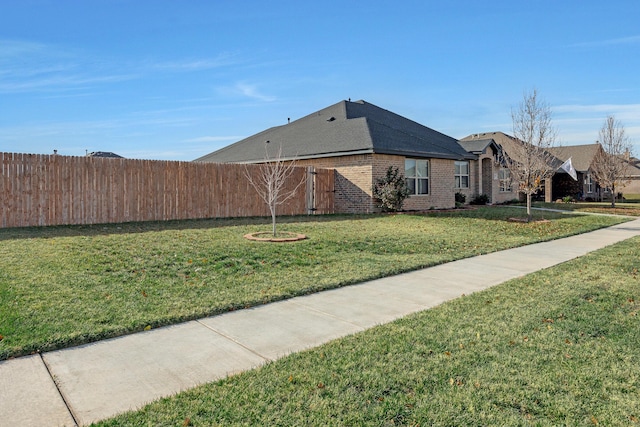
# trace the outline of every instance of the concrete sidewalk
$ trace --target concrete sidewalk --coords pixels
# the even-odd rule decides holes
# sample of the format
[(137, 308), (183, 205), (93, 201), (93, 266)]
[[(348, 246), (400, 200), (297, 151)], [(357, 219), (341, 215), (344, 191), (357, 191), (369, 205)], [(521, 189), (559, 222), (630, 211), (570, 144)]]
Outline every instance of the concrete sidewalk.
[(223, 378), (230, 374), (248, 370), (291, 353), (318, 345), (437, 305), (445, 301), (486, 288), (555, 265), (640, 234), (640, 219), (580, 235), (493, 253), (382, 279), (190, 322), (72, 348), (0, 362), (0, 426), (62, 426), (86, 425), (195, 386)]

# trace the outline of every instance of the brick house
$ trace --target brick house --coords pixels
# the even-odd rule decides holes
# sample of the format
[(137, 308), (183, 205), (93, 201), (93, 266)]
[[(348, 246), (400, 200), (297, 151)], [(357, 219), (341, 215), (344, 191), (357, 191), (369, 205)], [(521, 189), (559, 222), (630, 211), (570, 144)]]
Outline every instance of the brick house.
[[(478, 175), (479, 186), (475, 189), (478, 194), (487, 194), (491, 203), (500, 203), (514, 199), (519, 198), (517, 182), (512, 182), (509, 177), (511, 173), (500, 163), (500, 155), (502, 151), (508, 152), (517, 152), (514, 146), (523, 143), (511, 136), (502, 132), (490, 132), (473, 134), (461, 139), (460, 144), (468, 151), (478, 156), (478, 161), (473, 173)], [(557, 169), (553, 177), (545, 182), (543, 189), (537, 194), (535, 198), (549, 202), (569, 196), (579, 199), (590, 198), (594, 200), (600, 196), (600, 190), (591, 174), (591, 165), (598, 151), (603, 149), (598, 143), (581, 145), (553, 147), (547, 151), (553, 156), (554, 165)], [(570, 158), (577, 174), (577, 182), (559, 167)]]
[(336, 174), (335, 185), (335, 204), (337, 212), (352, 213), (369, 213), (377, 210), (372, 195), (372, 186), (376, 179), (384, 175), (389, 166), (395, 166), (403, 173), (413, 193), (405, 202), (404, 210), (422, 210), (434, 208), (450, 208), (455, 206), (455, 193), (459, 191), (467, 193), (477, 187), (477, 176), (471, 173), (472, 164), (478, 156), (465, 150), (455, 139), (401, 116), (361, 100), (353, 101), (342, 101), (287, 124), (271, 128), (194, 160), (202, 162), (239, 163), (263, 163), (266, 157), (265, 149), (274, 150), (280, 147), (282, 160), (295, 160), (298, 165), (334, 169)]
[[(568, 175), (562, 171), (554, 176), (553, 185), (553, 199), (555, 200), (567, 195), (571, 196), (577, 199), (602, 200), (610, 197), (609, 190), (601, 188), (592, 175), (592, 164), (598, 152), (603, 150), (600, 143), (582, 145), (555, 147), (550, 150), (560, 161), (564, 161), (571, 157), (573, 165), (577, 172), (578, 180), (574, 182)], [(627, 155), (624, 159), (627, 163), (625, 176), (616, 187), (616, 193), (640, 194), (640, 161)]]
[[(559, 200), (566, 196), (570, 196), (577, 200), (599, 200), (610, 195), (599, 186), (592, 174), (592, 164), (597, 154), (603, 149), (599, 143), (579, 145), (552, 147), (548, 151), (554, 158), (554, 165), (558, 168), (554, 176), (546, 182), (543, 188), (535, 197), (548, 202)], [(509, 179), (509, 170), (504, 168), (499, 159), (501, 151), (513, 150), (514, 144), (521, 144), (517, 139), (502, 132), (490, 132), (473, 134), (461, 139), (460, 144), (469, 152), (475, 154), (478, 158), (477, 162), (472, 163), (472, 174), (476, 176), (476, 186), (468, 190), (470, 194), (487, 194), (491, 203), (500, 203), (521, 197), (517, 190), (518, 185)], [(619, 189), (622, 192), (640, 194), (640, 160), (628, 157), (627, 175)], [(559, 167), (570, 158), (577, 175), (577, 181)]]
[(561, 170), (553, 176), (552, 187), (552, 200), (556, 200), (561, 199), (566, 196), (570, 196), (577, 200), (596, 200), (600, 198), (601, 190), (592, 174), (591, 169), (592, 164), (597, 153), (603, 149), (599, 143), (581, 145), (554, 147), (549, 150), (560, 162), (564, 162), (570, 158), (572, 159), (572, 165), (576, 171), (577, 181), (572, 179), (567, 173)]
[(477, 156), (477, 161), (473, 162), (471, 174), (475, 176), (474, 187), (467, 190), (467, 199), (483, 194), (487, 196), (490, 203), (494, 204), (507, 202), (519, 198), (518, 185), (511, 178), (510, 171), (501, 162), (502, 150), (507, 150), (514, 144), (518, 143), (513, 137), (501, 132), (473, 134), (461, 139), (460, 143), (466, 151)]
[(633, 194), (637, 195), (640, 194), (640, 159), (633, 157), (629, 157), (629, 167), (627, 177), (626, 176), (627, 181), (624, 183), (623, 190), (625, 194)]

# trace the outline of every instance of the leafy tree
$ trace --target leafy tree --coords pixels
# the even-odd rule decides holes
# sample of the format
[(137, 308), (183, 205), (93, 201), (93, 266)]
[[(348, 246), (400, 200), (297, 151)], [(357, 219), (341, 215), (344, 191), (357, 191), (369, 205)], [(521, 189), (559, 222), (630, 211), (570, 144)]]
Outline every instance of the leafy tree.
[(531, 208), (531, 201), (532, 195), (537, 193), (543, 187), (545, 180), (553, 176), (558, 166), (554, 166), (555, 157), (547, 150), (555, 144), (556, 134), (551, 122), (551, 110), (549, 106), (538, 98), (535, 88), (532, 93), (524, 93), (523, 99), (518, 108), (512, 111), (513, 132), (516, 140), (504, 153), (504, 161), (511, 174), (513, 180), (519, 183), (519, 191), (526, 195), (528, 221), (532, 219)]
[(399, 171), (397, 167), (389, 166), (383, 178), (377, 178), (372, 190), (373, 196), (382, 210), (386, 212), (402, 210), (403, 202), (410, 194), (410, 190), (407, 185), (404, 176)]
[(631, 144), (630, 140), (626, 134), (624, 126), (613, 116), (608, 116), (605, 122), (599, 132), (599, 139), (602, 149), (598, 151), (592, 163), (591, 168), (593, 176), (601, 188), (606, 188), (610, 189), (612, 197), (611, 206), (615, 208), (616, 190), (619, 184), (625, 184), (625, 179), (629, 165), (627, 159), (631, 151)]

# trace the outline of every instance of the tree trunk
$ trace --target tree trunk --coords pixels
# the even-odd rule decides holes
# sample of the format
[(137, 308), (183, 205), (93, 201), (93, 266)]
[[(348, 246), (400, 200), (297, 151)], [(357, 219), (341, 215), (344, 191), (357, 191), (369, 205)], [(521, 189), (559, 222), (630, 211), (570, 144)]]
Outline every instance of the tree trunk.
[(532, 218), (531, 207), (531, 194), (529, 193), (526, 194), (527, 204), (527, 222), (531, 222)]
[(612, 184), (611, 191), (611, 198), (612, 196), (611, 207), (614, 208), (615, 208), (616, 193), (615, 192), (615, 184)]
[(276, 212), (275, 208), (272, 208), (271, 210), (272, 222), (272, 227), (273, 237), (276, 237)]

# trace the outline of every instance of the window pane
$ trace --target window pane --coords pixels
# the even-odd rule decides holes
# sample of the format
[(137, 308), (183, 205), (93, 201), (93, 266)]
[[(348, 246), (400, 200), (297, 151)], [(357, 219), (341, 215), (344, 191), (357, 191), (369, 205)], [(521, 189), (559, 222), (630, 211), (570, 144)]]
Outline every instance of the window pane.
[(455, 181), (455, 188), (460, 188), (460, 176), (456, 176), (454, 177)]
[(461, 188), (468, 188), (469, 186), (469, 177), (467, 176), (462, 176), (461, 179)]
[(469, 173), (469, 163), (467, 162), (456, 161), (455, 164), (455, 174), (460, 175), (468, 175)]
[(405, 176), (408, 177), (415, 177), (416, 175), (416, 161), (412, 159), (406, 159), (405, 162)]
[(416, 183), (415, 179), (406, 179), (406, 184), (410, 191), (410, 194), (416, 194)]
[(428, 162), (426, 161), (416, 161), (417, 172), (417, 176), (420, 177), (428, 177)]
[(418, 194), (428, 194), (428, 180), (426, 179), (418, 179)]

